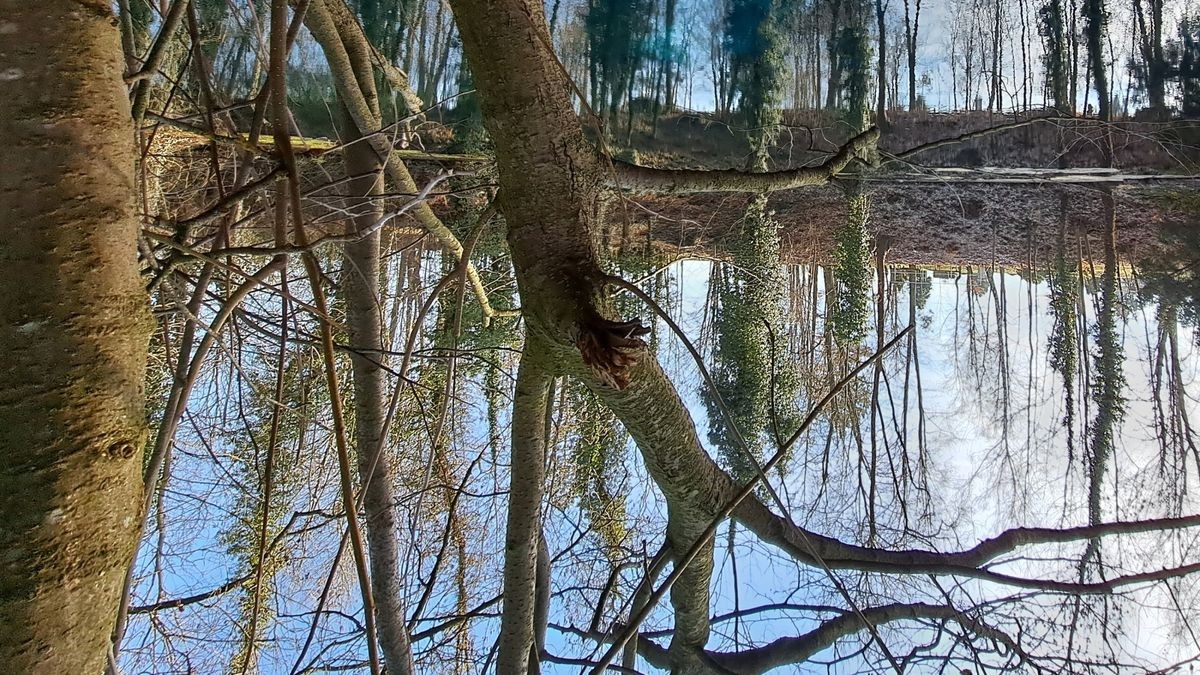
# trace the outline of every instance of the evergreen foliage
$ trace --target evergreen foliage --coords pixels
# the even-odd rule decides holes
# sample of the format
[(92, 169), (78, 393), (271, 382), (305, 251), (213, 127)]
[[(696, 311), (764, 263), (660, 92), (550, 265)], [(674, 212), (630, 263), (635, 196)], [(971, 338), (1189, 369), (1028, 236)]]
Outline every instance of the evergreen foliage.
[[(779, 427), (785, 433), (793, 429), (799, 412), (795, 401), (799, 383), (797, 373), (788, 357), (785, 340), (781, 339), (785, 282), (782, 274), (778, 225), (767, 210), (765, 196), (751, 202), (739, 224), (735, 240), (727, 243), (733, 257), (730, 265), (716, 268), (711, 292), (715, 300), (712, 321), (714, 344), (712, 375), (733, 422), (757, 462), (761, 463), (773, 447), (771, 414), (774, 409)], [(709, 425), (708, 438), (718, 449), (725, 463), (740, 482), (756, 475), (754, 464), (735, 440), (725, 416), (708, 387), (704, 387), (702, 396), (708, 413)]]
[(1050, 0), (1038, 9), (1038, 28), (1045, 44), (1043, 59), (1046, 82), (1056, 109), (1065, 113), (1072, 111), (1075, 105), (1070, 90), (1069, 76), (1071, 55), (1064, 22), (1065, 18), (1062, 0)]
[(724, 41), (730, 57), (730, 75), (734, 91), (738, 94), (740, 108), (745, 120), (751, 147), (751, 168), (755, 170), (767, 169), (768, 152), (781, 120), (782, 85), (785, 75), (784, 44), (777, 4), (774, 0), (732, 0), (726, 19)]
[(832, 328), (836, 343), (847, 347), (857, 343), (865, 337), (871, 290), (871, 238), (867, 228), (869, 219), (869, 198), (862, 194), (855, 194), (848, 197), (849, 213), (846, 223), (836, 232), (836, 245), (834, 261), (837, 284), (836, 303), (831, 316)]

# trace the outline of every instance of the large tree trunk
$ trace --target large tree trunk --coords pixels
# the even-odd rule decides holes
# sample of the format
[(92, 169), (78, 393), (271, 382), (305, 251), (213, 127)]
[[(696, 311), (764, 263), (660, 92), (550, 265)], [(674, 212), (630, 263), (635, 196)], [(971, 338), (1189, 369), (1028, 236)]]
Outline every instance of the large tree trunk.
[(138, 224), (133, 202), (135, 157), (129, 105), (122, 79), (124, 58), (110, 3), (105, 0), (47, 0), (38, 3), (0, 0), (0, 53), (5, 54), (0, 101), (0, 135), (9, 151), (0, 184), (0, 336), (7, 363), (0, 371), (0, 455), (4, 464), (0, 486), (0, 545), (6, 560), (0, 571), (0, 663), (12, 673), (98, 673), (104, 666), (125, 567), (134, 549), (141, 493), (141, 456), (146, 433), (143, 380), (150, 321), (135, 259)]
[[(731, 481), (704, 452), (687, 411), (664, 372), (637, 336), (643, 333), (637, 322), (612, 322), (603, 295), (605, 280), (591, 243), (600, 219), (600, 203), (614, 166), (587, 143), (570, 100), (570, 86), (550, 50), (550, 39), (540, 3), (526, 0), (458, 0), (452, 3), (495, 147), (501, 184), (497, 199), (508, 226), (507, 236), (519, 288), (528, 337), (545, 369), (578, 377), (601, 396), (632, 434), (668, 503), (668, 540), (676, 556), (683, 557), (732, 493)], [(532, 560), (536, 521), (530, 503), (540, 467), (526, 439), (541, 417), (529, 413), (514, 421), (514, 486), (510, 508), (500, 663), (517, 669), (532, 643)], [(842, 169), (863, 143), (873, 143), (878, 131), (872, 130), (821, 167), (768, 174), (706, 173), (643, 170), (618, 164), (621, 184), (669, 191), (673, 188), (767, 190), (826, 181), (831, 171)], [(672, 588), (676, 625), (670, 658), (683, 673), (696, 667), (709, 633), (709, 582), (712, 566), (711, 541)]]
[[(650, 404), (656, 399), (641, 396), (648, 391), (679, 401), (652, 357), (637, 363), (640, 351), (628, 337), (632, 327), (611, 323), (602, 316), (600, 292), (604, 281), (591, 245), (606, 173), (601, 158), (586, 141), (569, 101), (569, 88), (546, 46), (550, 40), (539, 3), (500, 0), (454, 3), (466, 54), (476, 78), (485, 117), (495, 143), (502, 186), (497, 199), (505, 217), (529, 340), (539, 353), (553, 355), (547, 365), (583, 377), (606, 398), (624, 392), (626, 397)], [(536, 430), (520, 428), (541, 423), (542, 417), (530, 413), (527, 425), (514, 418), (514, 491), (511, 498), (506, 565), (505, 606), (501, 645), (501, 671), (525, 663), (532, 642), (533, 568), (537, 510), (530, 504), (540, 472), (535, 451), (517, 454)], [(676, 644), (682, 659), (705, 644), (708, 630), (708, 575), (711, 564), (711, 545), (672, 594), (677, 616)], [(709, 522), (690, 502), (675, 503), (668, 494), (671, 544), (682, 555)], [(648, 408), (617, 410), (618, 415), (645, 418)], [(537, 390), (525, 393), (536, 400)]]

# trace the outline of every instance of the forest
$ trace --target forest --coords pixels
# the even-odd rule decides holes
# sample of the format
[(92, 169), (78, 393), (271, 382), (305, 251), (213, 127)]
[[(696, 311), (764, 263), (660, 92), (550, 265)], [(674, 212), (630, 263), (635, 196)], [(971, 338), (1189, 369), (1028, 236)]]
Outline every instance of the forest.
[(1181, 0), (221, 0), (0, 0), (0, 172), (0, 518), (0, 672), (60, 674), (555, 673), (1185, 673), (1200, 663), (1200, 383), (1200, 6)]

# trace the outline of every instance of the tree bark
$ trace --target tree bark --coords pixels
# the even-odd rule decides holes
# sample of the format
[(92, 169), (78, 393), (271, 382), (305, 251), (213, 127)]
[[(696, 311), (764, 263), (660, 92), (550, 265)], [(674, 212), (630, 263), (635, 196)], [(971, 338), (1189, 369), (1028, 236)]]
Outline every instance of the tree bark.
[(605, 178), (609, 187), (636, 193), (676, 194), (711, 192), (738, 192), (765, 193), (808, 186), (823, 185), (844, 169), (854, 160), (866, 157), (875, 146), (880, 134), (878, 128), (872, 127), (852, 138), (822, 164), (785, 170), (750, 173), (737, 170), (712, 170), (662, 169), (635, 165), (612, 159), (612, 170)]
[(514, 393), (512, 427), (512, 446), (508, 518), (505, 545), (504, 576), (504, 597), (496, 672), (519, 673), (538, 662), (534, 647), (539, 641), (535, 618), (538, 613), (539, 547), (542, 497), (544, 492), (546, 440), (544, 433), (551, 376), (537, 361), (540, 349), (531, 343), (522, 355)]
[(910, 0), (905, 0), (905, 31), (908, 72), (908, 105), (910, 111), (914, 110), (917, 101), (916, 78), (916, 67), (917, 43), (919, 31), (921, 0), (916, 0), (913, 6), (913, 11), (910, 18)]
[(3, 459), (0, 542), (6, 560), (0, 571), (0, 661), (8, 673), (96, 673), (104, 668), (125, 566), (134, 550), (141, 493), (141, 458), (146, 436), (143, 383), (150, 320), (135, 258), (138, 223), (133, 201), (135, 156), (128, 98), (122, 79), (124, 57), (110, 2), (103, 0), (48, 0), (36, 3), (0, 1), (0, 50), (5, 60), (0, 85), (0, 135), (10, 153), (0, 179), (0, 274), (0, 343), (8, 361), (0, 373), (0, 455)]
[(1107, 20), (1107, 11), (1104, 0), (1085, 0), (1084, 6), (1085, 28), (1088, 58), (1094, 85), (1098, 98), (1097, 113), (1102, 121), (1111, 121), (1111, 99), (1103, 50), (1104, 46)]
[[(359, 480), (364, 485), (363, 504), (379, 642), (389, 674), (408, 675), (413, 672), (411, 645), (408, 637), (400, 576), (401, 567), (391, 458), (386, 449), (387, 375), (382, 362), (385, 346), (383, 332), (380, 293), (380, 232), (376, 231), (364, 239), (346, 244), (343, 283), (346, 300), (346, 321), (351, 344), (355, 347), (351, 354), (354, 383), (355, 427)], [(349, 119), (344, 150), (346, 175), (356, 177), (347, 185), (352, 198), (348, 200), (355, 230), (362, 231), (373, 227), (383, 215), (381, 196), (384, 161), (369, 144), (354, 141), (362, 137)]]
[[(541, 3), (524, 0), (456, 1), (452, 3), (496, 151), (501, 187), (497, 199), (508, 226), (507, 236), (521, 297), (528, 343), (522, 370), (531, 353), (540, 354), (545, 369), (578, 377), (599, 394), (632, 433), (668, 503), (668, 536), (673, 550), (682, 556), (699, 537), (730, 492), (716, 487), (732, 484), (704, 452), (689, 416), (671, 382), (637, 337), (644, 331), (637, 322), (614, 322), (603, 295), (605, 279), (592, 246), (603, 194), (611, 188), (609, 163), (586, 140), (570, 101), (570, 86), (553, 56)], [(529, 502), (535, 488), (529, 439), (514, 437), (514, 486), (510, 508), (500, 672), (520, 672), (532, 643), (533, 565), (535, 512)], [(824, 182), (878, 135), (872, 129), (821, 167), (770, 174), (663, 172), (622, 164), (617, 182), (633, 189), (692, 191), (697, 190), (766, 190)], [(693, 664), (707, 640), (712, 547), (710, 543), (671, 590), (676, 619), (672, 658), (685, 668)]]
[[(495, 143), (501, 187), (497, 200), (508, 227), (507, 236), (521, 297), (527, 334), (513, 423), (513, 484), (506, 541), (505, 582), (499, 672), (524, 673), (535, 637), (537, 544), (545, 449), (540, 424), (544, 419), (545, 378), (563, 373), (580, 379), (614, 411), (638, 445), (649, 472), (667, 501), (667, 539), (674, 553), (681, 559), (742, 488), (712, 460), (701, 444), (688, 411), (666, 374), (639, 338), (645, 331), (637, 321), (615, 321), (603, 291), (606, 281), (592, 248), (604, 190), (610, 189), (608, 161), (587, 143), (570, 100), (571, 87), (552, 53), (541, 2), (534, 0), (452, 0), (467, 58), (475, 75), (486, 123)], [(1118, 533), (1200, 526), (1200, 517), (1058, 530), (1028, 528), (1010, 530), (963, 551), (891, 550), (852, 545), (806, 530), (751, 496), (732, 515), (766, 543), (770, 543), (807, 566), (907, 574), (961, 575), (1032, 588), (1070, 592), (1107, 592), (1118, 586), (1195, 571), (1200, 564), (1086, 584), (1015, 578), (983, 566), (1022, 545), (1083, 540)], [(709, 632), (709, 586), (713, 561), (711, 544), (702, 548), (671, 589), (675, 626), (669, 658), (677, 672), (703, 672), (712, 662), (703, 651)], [(620, 168), (621, 178), (642, 175), (644, 189), (743, 189), (758, 191), (794, 185), (775, 176), (643, 171)], [(836, 166), (858, 150), (844, 148), (804, 185), (828, 180)], [(870, 147), (874, 130), (849, 145)]]
[[(328, 62), (338, 94), (361, 134), (370, 135), (367, 141), (378, 156), (386, 158), (387, 175), (400, 193), (415, 194), (419, 191), (409, 171), (392, 149), (385, 136), (375, 133), (382, 129), (382, 121), (372, 67), (373, 52), (354, 14), (343, 0), (312, 0), (305, 15), (305, 24), (322, 48)], [(463, 247), (455, 236), (432, 211), (426, 201), (414, 206), (410, 212), (420, 225), (444, 247), (458, 258), (462, 257)], [(470, 264), (467, 273), (474, 294), (488, 319), (497, 314), (490, 305), (477, 270)]]
[(886, 129), (888, 125), (887, 113), (887, 88), (886, 65), (887, 52), (886, 39), (886, 5), (883, 0), (875, 0), (878, 39), (877, 70), (877, 91), (876, 114), (876, 125)]

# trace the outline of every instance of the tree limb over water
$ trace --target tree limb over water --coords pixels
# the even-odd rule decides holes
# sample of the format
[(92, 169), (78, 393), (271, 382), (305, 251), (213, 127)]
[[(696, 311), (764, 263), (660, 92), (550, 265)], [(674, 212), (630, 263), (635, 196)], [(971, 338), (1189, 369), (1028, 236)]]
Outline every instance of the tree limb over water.
[(609, 187), (636, 193), (678, 194), (712, 192), (746, 192), (763, 193), (827, 183), (843, 171), (855, 159), (867, 161), (868, 154), (874, 150), (880, 135), (878, 128), (872, 127), (850, 139), (834, 154), (819, 165), (771, 172), (753, 173), (737, 170), (714, 170), (662, 169), (640, 166), (612, 159), (614, 174), (609, 182)]

